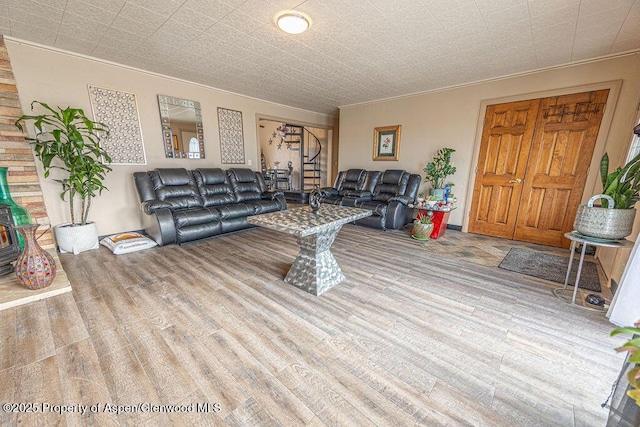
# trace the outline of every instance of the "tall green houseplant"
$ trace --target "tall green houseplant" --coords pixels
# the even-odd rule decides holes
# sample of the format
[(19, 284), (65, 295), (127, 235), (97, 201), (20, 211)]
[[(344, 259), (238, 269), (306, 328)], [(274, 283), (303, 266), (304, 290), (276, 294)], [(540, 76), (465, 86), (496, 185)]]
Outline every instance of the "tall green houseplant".
[(450, 148), (441, 148), (436, 154), (431, 162), (428, 162), (423, 170), (425, 173), (425, 181), (431, 183), (433, 189), (440, 189), (444, 187), (444, 184), (447, 177), (453, 175), (457, 170), (455, 166), (451, 165), (451, 155), (457, 150)]
[[(63, 178), (54, 180), (62, 185), (61, 199), (69, 202), (71, 226), (86, 225), (92, 199), (107, 189), (103, 182), (107, 173), (111, 171), (111, 158), (99, 143), (101, 138), (107, 138), (109, 131), (107, 125), (90, 120), (81, 109), (68, 107), (55, 109), (40, 101), (32, 101), (31, 110), (37, 105), (47, 110), (46, 114), (21, 116), (14, 124), (24, 133), (23, 121), (33, 121), (36, 132), (36, 138), (25, 138), (33, 145), (37, 157), (43, 164), (45, 177), (49, 177), (51, 170), (56, 169), (64, 171)], [(81, 201), (81, 208), (77, 222), (74, 203), (77, 196)]]
[[(617, 167), (613, 172), (609, 173), (609, 158), (606, 152), (602, 158), (600, 164), (600, 170), (603, 189), (603, 194), (613, 197), (615, 209), (628, 209), (633, 207), (640, 198), (640, 154), (638, 155), (621, 167)], [(607, 208), (609, 203), (606, 199), (602, 199), (602, 207)]]

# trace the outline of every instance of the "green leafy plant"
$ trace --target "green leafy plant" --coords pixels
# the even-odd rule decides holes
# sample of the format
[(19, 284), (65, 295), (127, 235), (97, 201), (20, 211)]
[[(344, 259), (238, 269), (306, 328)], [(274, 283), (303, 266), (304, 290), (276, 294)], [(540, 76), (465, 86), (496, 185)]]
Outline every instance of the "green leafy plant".
[(438, 189), (443, 188), (445, 178), (456, 173), (456, 166), (451, 165), (451, 154), (456, 150), (449, 148), (441, 148), (431, 162), (428, 162), (423, 170), (425, 173), (425, 181), (431, 183), (433, 189)]
[(432, 222), (432, 217), (424, 213), (419, 213), (415, 221), (421, 224), (431, 224)]
[[(631, 398), (635, 400), (636, 404), (640, 407), (640, 366), (637, 364), (640, 364), (640, 337), (638, 338), (633, 338), (620, 347), (615, 350), (619, 352), (628, 352), (631, 354), (628, 360), (629, 363), (633, 363), (636, 365), (627, 372), (627, 378), (628, 382), (633, 389), (627, 391), (627, 395)], [(611, 333), (611, 337), (621, 333), (625, 334), (640, 335), (640, 322), (636, 322), (633, 327), (622, 327), (614, 329)]]
[[(86, 224), (92, 198), (100, 194), (104, 190), (108, 190), (103, 182), (107, 173), (112, 170), (110, 166), (111, 158), (99, 143), (100, 139), (109, 135), (108, 125), (88, 119), (83, 110), (71, 107), (54, 109), (45, 103), (35, 100), (30, 105), (33, 112), (35, 103), (47, 110), (48, 114), (34, 115), (23, 115), (14, 124), (24, 133), (23, 121), (33, 121), (36, 132), (36, 138), (25, 138), (33, 145), (37, 157), (43, 164), (45, 177), (49, 177), (51, 170), (56, 169), (64, 171), (64, 178), (54, 180), (62, 185), (61, 199), (66, 200), (67, 194), (72, 226)], [(81, 200), (80, 223), (76, 222), (74, 202), (77, 195)]]
[[(609, 158), (606, 152), (602, 158), (600, 164), (600, 171), (603, 188), (603, 194), (610, 196), (615, 200), (614, 208), (619, 209), (627, 209), (633, 207), (640, 198), (640, 154), (621, 167), (616, 168), (613, 172), (609, 173)], [(602, 207), (608, 208), (608, 201), (604, 198), (602, 201)]]

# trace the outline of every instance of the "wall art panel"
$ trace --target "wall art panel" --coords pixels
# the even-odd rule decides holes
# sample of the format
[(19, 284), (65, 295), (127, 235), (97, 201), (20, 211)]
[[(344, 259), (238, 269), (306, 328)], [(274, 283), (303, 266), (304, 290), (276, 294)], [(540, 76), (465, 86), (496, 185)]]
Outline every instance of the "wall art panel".
[(218, 107), (218, 116), (222, 164), (245, 164), (242, 112)]
[(110, 132), (109, 137), (101, 141), (103, 148), (108, 152), (112, 159), (112, 164), (123, 165), (146, 164), (146, 159), (143, 142), (136, 98), (135, 94), (121, 91), (88, 85), (91, 104), (95, 120), (103, 123), (109, 126)]

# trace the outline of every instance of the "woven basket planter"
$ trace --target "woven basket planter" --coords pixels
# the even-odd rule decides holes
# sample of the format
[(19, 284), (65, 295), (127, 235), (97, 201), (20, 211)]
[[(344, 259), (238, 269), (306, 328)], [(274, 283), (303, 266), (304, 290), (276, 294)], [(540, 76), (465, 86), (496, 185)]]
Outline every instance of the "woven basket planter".
[(636, 208), (624, 209), (602, 208), (593, 206), (593, 202), (600, 198), (605, 198), (610, 199), (609, 206), (613, 206), (613, 199), (607, 196), (598, 195), (591, 198), (587, 204), (580, 205), (574, 222), (574, 229), (583, 235), (598, 238), (615, 240), (624, 238), (631, 234), (636, 213)]

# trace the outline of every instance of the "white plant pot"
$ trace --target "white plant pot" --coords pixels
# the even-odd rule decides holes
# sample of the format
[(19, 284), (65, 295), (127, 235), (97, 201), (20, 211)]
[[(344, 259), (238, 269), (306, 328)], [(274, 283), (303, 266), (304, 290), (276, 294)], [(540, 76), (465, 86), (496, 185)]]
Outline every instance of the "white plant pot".
[(429, 194), (437, 197), (437, 200), (444, 200), (445, 193), (445, 189), (433, 189), (433, 188), (429, 190)]
[(91, 222), (84, 225), (77, 225), (72, 227), (70, 223), (61, 224), (54, 227), (54, 235), (60, 251), (62, 253), (69, 253), (78, 254), (85, 251), (99, 248), (97, 228), (95, 223)]

